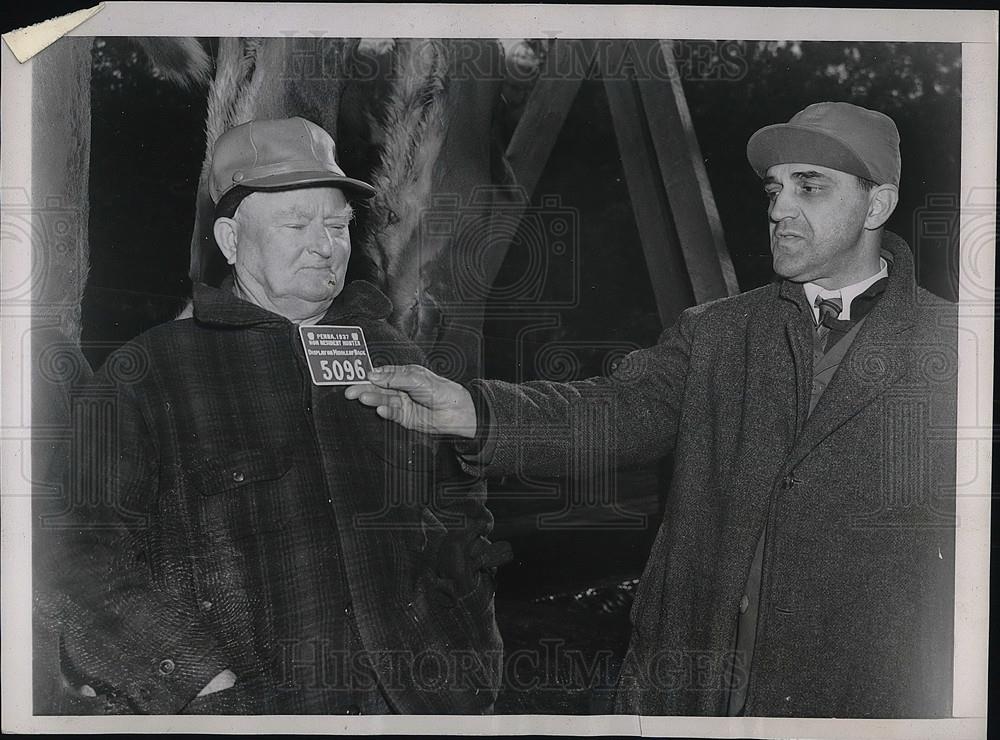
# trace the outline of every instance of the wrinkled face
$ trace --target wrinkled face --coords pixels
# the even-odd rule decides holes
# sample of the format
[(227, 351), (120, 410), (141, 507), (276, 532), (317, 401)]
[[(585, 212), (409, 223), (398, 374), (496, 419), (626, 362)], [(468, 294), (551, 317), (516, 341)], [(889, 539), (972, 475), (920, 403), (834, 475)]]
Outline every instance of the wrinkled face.
[(238, 239), (234, 266), (238, 278), (245, 283), (256, 283), (261, 287), (272, 304), (302, 303), (319, 305), (331, 302), (342, 290), (351, 247), (348, 227), (353, 211), (341, 190), (329, 187), (315, 187), (275, 192), (256, 191), (242, 201), (234, 216), (238, 229)]
[(773, 269), (780, 276), (796, 282), (821, 281), (835, 287), (855, 281), (856, 266), (865, 258), (860, 246), (869, 207), (870, 195), (861, 189), (853, 175), (816, 165), (791, 163), (775, 165), (768, 169), (763, 184), (768, 201)]

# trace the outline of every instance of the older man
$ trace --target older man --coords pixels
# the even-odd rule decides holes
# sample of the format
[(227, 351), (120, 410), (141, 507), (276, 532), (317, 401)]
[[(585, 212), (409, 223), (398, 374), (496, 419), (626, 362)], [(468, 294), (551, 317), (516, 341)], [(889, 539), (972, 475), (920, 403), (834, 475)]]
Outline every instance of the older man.
[(79, 425), (89, 434), (68, 489), (74, 498), (77, 526), (54, 549), (63, 568), (56, 588), (41, 599), (61, 625), (66, 682), (77, 690), (81, 711), (229, 713), (473, 713), (489, 711), (498, 687), (500, 642), (494, 619), (492, 569), (505, 553), (485, 539), (493, 524), (481, 496), (449, 456), (439, 456), (434, 441), (421, 434), (390, 434), (375, 412), (345, 400), (342, 386), (327, 384), (337, 345), (352, 347), (340, 375), (362, 378), (371, 357), (381, 361), (420, 362), (421, 352), (385, 322), (392, 306), (376, 288), (360, 280), (344, 285), (350, 251), (351, 199), (370, 197), (374, 188), (342, 173), (330, 135), (307, 120), (295, 119), (249, 122), (224, 133), (215, 144), (209, 189), (217, 208), (214, 235), (233, 275), (219, 288), (195, 285), (192, 317), (156, 327), (113, 354), (86, 393), (96, 411)]
[[(904, 242), (883, 227), (897, 205), (900, 165), (897, 128), (886, 115), (844, 103), (818, 103), (751, 136), (746, 151), (767, 195), (775, 282), (744, 294), (688, 309), (655, 347), (631, 353), (611, 376), (570, 383), (475, 381), (466, 389), (418, 367), (388, 367), (346, 393), (406, 427), (470, 438), (463, 453), (467, 465), (481, 465), (488, 475), (518, 470), (541, 474), (564, 474), (570, 449), (610, 443), (618, 465), (651, 461), (673, 450), (675, 462), (665, 517), (641, 581), (632, 613), (633, 635), (618, 686), (617, 709), (648, 714), (727, 714), (859, 717), (947, 717), (951, 707), (954, 550), (955, 364), (954, 311), (915, 285), (912, 253)], [(612, 409), (610, 430), (593, 430), (591, 405)]]

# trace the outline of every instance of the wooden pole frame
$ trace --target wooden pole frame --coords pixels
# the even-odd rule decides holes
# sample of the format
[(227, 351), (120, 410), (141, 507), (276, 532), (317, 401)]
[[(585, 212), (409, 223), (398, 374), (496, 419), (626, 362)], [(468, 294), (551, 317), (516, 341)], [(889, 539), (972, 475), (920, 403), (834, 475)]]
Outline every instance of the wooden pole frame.
[(505, 154), (530, 201), (584, 78), (545, 74), (549, 71), (571, 69), (573, 58), (590, 60), (590, 67), (583, 71), (603, 78), (623, 166), (661, 322), (669, 326), (685, 306), (737, 294), (739, 288), (685, 98), (671, 43), (666, 40), (555, 40), (540, 79), (533, 90)]

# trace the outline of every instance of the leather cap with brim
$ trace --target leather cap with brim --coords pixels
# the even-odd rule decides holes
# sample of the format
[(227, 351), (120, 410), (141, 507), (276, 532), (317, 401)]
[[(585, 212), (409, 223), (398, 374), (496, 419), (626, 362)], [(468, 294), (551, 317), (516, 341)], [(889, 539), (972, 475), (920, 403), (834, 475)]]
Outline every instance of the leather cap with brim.
[(209, 192), (214, 203), (218, 204), (226, 193), (238, 187), (254, 190), (274, 190), (326, 185), (339, 188), (356, 197), (369, 198), (377, 191), (367, 183), (347, 176), (336, 162), (336, 147), (332, 138), (324, 129), (301, 117), (285, 119), (252, 121), (235, 127), (219, 136), (214, 147), (209, 180)]

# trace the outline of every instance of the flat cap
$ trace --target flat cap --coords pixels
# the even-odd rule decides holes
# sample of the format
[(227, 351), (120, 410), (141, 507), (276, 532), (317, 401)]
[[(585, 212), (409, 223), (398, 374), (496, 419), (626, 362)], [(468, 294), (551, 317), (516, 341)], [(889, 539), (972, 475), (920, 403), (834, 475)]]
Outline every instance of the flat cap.
[(747, 144), (747, 157), (760, 178), (772, 165), (786, 163), (814, 164), (827, 167), (883, 184), (899, 185), (901, 168), (898, 130), (893, 120), (884, 114), (845, 102), (823, 102), (810, 105), (796, 114), (786, 123), (770, 125), (760, 129), (751, 136)]

